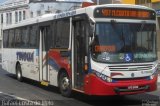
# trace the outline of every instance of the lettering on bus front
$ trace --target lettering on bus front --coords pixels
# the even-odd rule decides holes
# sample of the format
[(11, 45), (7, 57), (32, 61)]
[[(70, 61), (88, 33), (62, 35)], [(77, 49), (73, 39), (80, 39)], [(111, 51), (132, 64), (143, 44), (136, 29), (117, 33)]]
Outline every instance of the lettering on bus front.
[(116, 18), (131, 19), (140, 19), (147, 20), (145, 19), (154, 20), (156, 19), (156, 14), (155, 12), (151, 10), (135, 9), (119, 8), (97, 8), (94, 13), (94, 17), (97, 18)]
[(131, 10), (133, 11), (129, 10), (114, 10), (106, 9), (102, 9), (102, 14), (105, 16), (121, 17), (133, 17), (142, 18), (146, 18), (150, 17), (150, 12), (148, 11), (137, 11)]
[(29, 52), (18, 52), (16, 53), (17, 57), (17, 60), (23, 61), (32, 62), (34, 61), (34, 51), (33, 53)]
[(96, 45), (95, 48), (95, 52), (115, 52), (116, 50), (116, 46), (114, 45), (104, 46), (100, 46)]

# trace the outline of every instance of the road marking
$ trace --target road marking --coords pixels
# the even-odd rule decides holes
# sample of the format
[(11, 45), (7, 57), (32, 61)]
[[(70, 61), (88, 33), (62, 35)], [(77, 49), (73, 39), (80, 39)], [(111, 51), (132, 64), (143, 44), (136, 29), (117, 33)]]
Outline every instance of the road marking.
[(25, 101), (29, 103), (30, 103), (43, 106), (45, 104), (38, 103), (40, 102), (33, 101), (26, 99), (13, 95), (7, 94), (9, 93), (0, 92), (0, 94), (3, 94), (14, 98), (18, 100)]

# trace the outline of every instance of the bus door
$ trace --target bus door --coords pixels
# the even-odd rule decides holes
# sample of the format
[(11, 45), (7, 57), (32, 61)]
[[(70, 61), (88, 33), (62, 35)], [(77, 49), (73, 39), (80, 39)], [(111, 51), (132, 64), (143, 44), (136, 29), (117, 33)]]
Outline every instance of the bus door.
[(73, 60), (72, 58), (72, 65), (73, 65), (72, 69), (73, 73), (72, 71), (73, 76), (72, 74), (72, 80), (73, 78), (72, 83), (73, 83), (72, 86), (74, 86), (75, 89), (82, 90), (83, 92), (84, 82), (84, 77), (85, 73), (84, 69), (85, 65), (85, 60), (87, 56), (86, 55), (86, 45), (87, 47), (86, 40), (86, 32), (85, 34), (86, 28), (86, 22), (83, 20), (73, 20), (73, 33), (72, 31), (73, 35), (72, 42), (73, 40), (72, 47), (72, 54), (73, 52), (72, 56)]
[(49, 72), (48, 59), (48, 42), (47, 38), (49, 37), (50, 33), (50, 26), (43, 26), (41, 27), (40, 28), (40, 50), (39, 48), (40, 52), (39, 50), (40, 56), (40, 81), (42, 81), (41, 83), (42, 85), (46, 85), (47, 87), (49, 80), (49, 74), (50, 70)]

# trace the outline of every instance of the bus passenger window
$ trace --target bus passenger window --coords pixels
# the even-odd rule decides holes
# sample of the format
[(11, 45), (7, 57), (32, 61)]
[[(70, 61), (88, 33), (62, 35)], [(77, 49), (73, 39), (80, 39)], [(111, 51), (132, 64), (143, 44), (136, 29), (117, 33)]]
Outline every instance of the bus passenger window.
[(9, 45), (8, 46), (9, 48), (13, 48), (14, 46), (14, 30), (10, 30), (9, 33), (9, 43), (8, 41)]
[(22, 36), (21, 31), (20, 29), (16, 29), (15, 32), (15, 46), (16, 48), (20, 48), (21, 46), (22, 38), (21, 34)]
[(28, 27), (24, 27), (22, 30), (22, 47), (24, 48), (28, 48), (29, 46), (29, 28)]
[(69, 44), (69, 38), (70, 32), (69, 34), (70, 29), (70, 25), (69, 18), (67, 19), (63, 19), (62, 21), (58, 21), (57, 24), (57, 28), (56, 26), (57, 29), (55, 41), (55, 47), (60, 48), (68, 48)]
[(48, 38), (49, 45), (49, 48), (54, 48), (55, 46), (55, 41), (56, 27), (56, 22), (54, 20), (51, 27), (51, 33), (50, 31), (51, 35), (49, 40)]
[(37, 26), (31, 26), (30, 29), (30, 33), (29, 36), (30, 34), (29, 42), (30, 40), (29, 44), (30, 42), (30, 48), (37, 48), (38, 39), (37, 34)]
[(8, 47), (8, 31), (6, 30), (2, 33), (4, 33), (3, 36), (3, 47), (6, 48)]

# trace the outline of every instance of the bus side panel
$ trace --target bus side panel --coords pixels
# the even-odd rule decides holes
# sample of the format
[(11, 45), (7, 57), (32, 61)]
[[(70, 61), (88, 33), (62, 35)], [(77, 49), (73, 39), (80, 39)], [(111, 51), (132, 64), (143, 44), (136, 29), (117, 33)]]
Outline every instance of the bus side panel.
[[(69, 65), (69, 60), (67, 55), (63, 56), (62, 56), (61, 52), (63, 51), (64, 52), (63, 50), (56, 50), (52, 49), (54, 50), (50, 50), (48, 54), (49, 56), (48, 61), (50, 73), (50, 84), (56, 86), (58, 86), (58, 73), (60, 70), (61, 69), (62, 69), (67, 72), (70, 77), (71, 75), (71, 71), (69, 66), (70, 64)], [(68, 55), (68, 51), (64, 51), (67, 53)]]
[(7, 56), (6, 52), (7, 54), (6, 49), (3, 49), (2, 54), (2, 69), (6, 70), (7, 72), (8, 70), (8, 64), (7, 60)]
[(14, 57), (14, 52), (13, 51), (15, 50), (11, 49), (7, 49), (3, 48), (2, 55), (2, 68), (10, 73), (15, 74), (15, 67), (16, 61), (15, 63), (16, 57), (15, 55)]
[(50, 65), (49, 67), (50, 75), (50, 85), (57, 86), (58, 86), (57, 80), (58, 78), (57, 79), (58, 74), (57, 70), (53, 69)]
[(10, 49), (9, 51), (9, 49), (6, 51), (4, 51), (9, 53), (7, 54), (5, 54), (4, 58), (7, 58), (9, 64), (8, 65), (8, 71), (11, 73), (16, 74), (16, 63), (19, 62), (21, 66), (22, 72), (22, 76), (28, 78), (39, 81), (39, 74), (38, 61), (38, 57), (37, 53), (38, 54), (36, 49)]
[(33, 80), (39, 81), (39, 65), (38, 61), (39, 63), (38, 49), (26, 49), (22, 50), (16, 50), (18, 51), (14, 54), (17, 55), (17, 61), (19, 61), (21, 65), (22, 71), (22, 76), (27, 77), (25, 78), (29, 78)]

